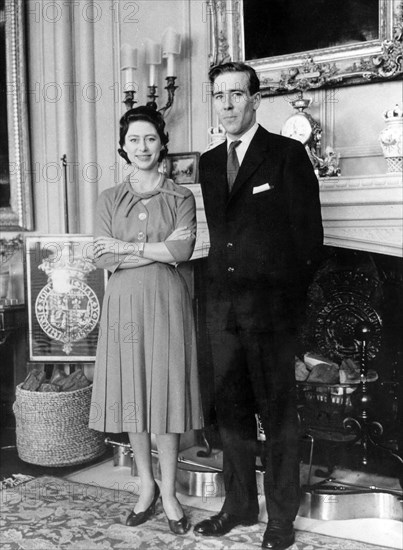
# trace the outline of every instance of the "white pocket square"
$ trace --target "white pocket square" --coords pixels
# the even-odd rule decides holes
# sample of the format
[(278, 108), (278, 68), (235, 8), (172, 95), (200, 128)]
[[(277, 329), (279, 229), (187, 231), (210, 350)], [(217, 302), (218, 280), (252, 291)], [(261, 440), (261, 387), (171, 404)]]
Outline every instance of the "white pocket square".
[(264, 184), (256, 187), (253, 187), (253, 194), (255, 194), (263, 192), (271, 189), (271, 187), (268, 182)]

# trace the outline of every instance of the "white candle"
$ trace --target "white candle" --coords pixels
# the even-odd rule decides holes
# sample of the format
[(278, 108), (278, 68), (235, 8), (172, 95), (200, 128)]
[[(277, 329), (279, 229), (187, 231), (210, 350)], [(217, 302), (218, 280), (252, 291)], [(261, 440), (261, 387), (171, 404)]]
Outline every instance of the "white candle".
[(175, 76), (174, 67), (175, 63), (174, 62), (174, 54), (171, 53), (167, 55), (167, 77), (174, 76)]
[(135, 91), (134, 73), (134, 69), (130, 68), (126, 68), (122, 70), (123, 80), (122, 78), (123, 82), (122, 81), (123, 87), (123, 91)]
[(137, 67), (137, 50), (133, 48), (128, 44), (123, 44), (121, 48), (121, 61), (122, 79), (123, 91), (135, 91), (134, 72)]
[(150, 39), (145, 39), (145, 61), (149, 66), (149, 86), (156, 86), (156, 77), (157, 73), (156, 66), (161, 63), (161, 45)]
[(152, 64), (149, 67), (149, 85), (151, 86), (155, 86), (156, 80), (156, 66)]

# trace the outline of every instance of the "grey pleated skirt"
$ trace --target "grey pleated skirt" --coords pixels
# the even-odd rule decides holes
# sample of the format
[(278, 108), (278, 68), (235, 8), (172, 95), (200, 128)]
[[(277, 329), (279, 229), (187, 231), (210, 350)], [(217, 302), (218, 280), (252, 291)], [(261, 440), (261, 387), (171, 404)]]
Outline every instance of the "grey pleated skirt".
[(202, 406), (200, 396), (197, 368), (196, 342), (191, 300), (185, 280), (175, 267), (167, 264), (154, 263), (141, 268), (118, 270), (110, 277), (104, 297), (96, 359), (89, 427), (99, 431), (118, 433), (124, 432), (181, 433), (191, 429), (200, 429), (203, 425)]

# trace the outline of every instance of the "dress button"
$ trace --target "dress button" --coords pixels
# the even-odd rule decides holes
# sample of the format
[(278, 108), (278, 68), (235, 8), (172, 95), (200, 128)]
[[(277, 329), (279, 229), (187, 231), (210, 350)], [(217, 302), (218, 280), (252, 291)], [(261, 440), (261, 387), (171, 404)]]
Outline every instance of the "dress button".
[(228, 267), (227, 271), (231, 273), (235, 271), (234, 267)]
[(141, 221), (143, 221), (147, 218), (147, 214), (145, 213), (140, 213), (139, 216), (138, 216)]
[(233, 247), (233, 243), (229, 242), (228, 241), (227, 246), (228, 248), (232, 248)]
[(140, 231), (138, 234), (138, 239), (141, 240), (143, 239), (145, 235), (144, 236), (144, 232)]

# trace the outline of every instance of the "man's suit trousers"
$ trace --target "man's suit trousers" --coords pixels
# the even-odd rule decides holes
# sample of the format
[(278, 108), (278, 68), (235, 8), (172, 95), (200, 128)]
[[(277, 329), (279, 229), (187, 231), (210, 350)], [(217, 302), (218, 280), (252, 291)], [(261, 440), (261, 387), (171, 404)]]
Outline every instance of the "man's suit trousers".
[(265, 453), (265, 474), (264, 489), (268, 514), (270, 519), (294, 520), (299, 506), (299, 427), (296, 405), (295, 372), (295, 339), (293, 334), (288, 332), (254, 332), (242, 330), (235, 325), (227, 328), (209, 331), (215, 375), (216, 410), (224, 457), (224, 480), (226, 495), (223, 511), (243, 517), (257, 516), (259, 509), (258, 505), (255, 468), (256, 461), (257, 431), (255, 413), (259, 413), (266, 436)]

